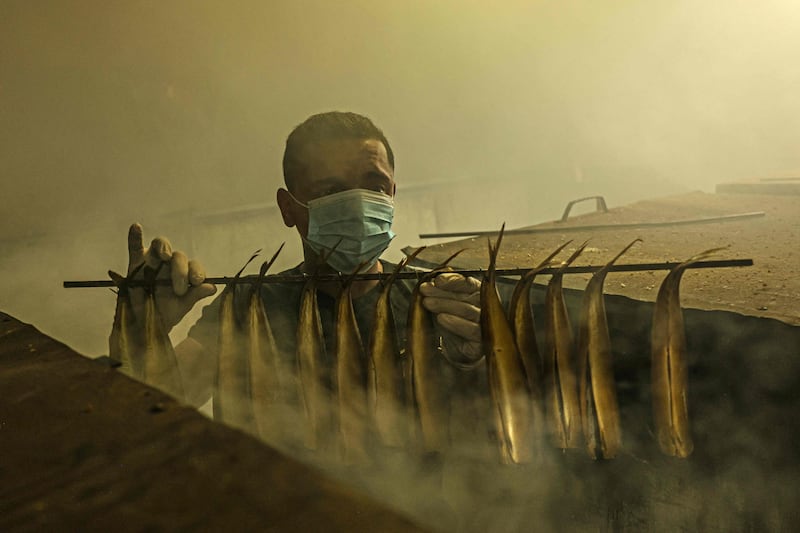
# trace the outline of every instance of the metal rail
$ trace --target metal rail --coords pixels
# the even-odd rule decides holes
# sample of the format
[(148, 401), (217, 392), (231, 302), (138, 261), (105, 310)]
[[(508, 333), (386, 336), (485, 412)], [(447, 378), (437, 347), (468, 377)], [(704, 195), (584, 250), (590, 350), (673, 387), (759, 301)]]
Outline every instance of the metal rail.
[[(515, 229), (505, 229), (504, 235), (548, 233), (559, 233), (594, 230), (611, 230), (661, 227), (728, 222), (766, 216), (764, 211), (746, 213), (672, 221), (654, 222), (601, 224), (592, 225), (566, 226), (561, 225), (543, 228), (539, 227)], [(488, 231), (472, 231), (441, 233), (431, 233), (419, 234), (419, 239), (438, 238), (448, 238), (498, 235), (499, 230), (492, 230)]]
[[(682, 263), (678, 262), (662, 262), (656, 263), (616, 264), (611, 266), (610, 272), (631, 272), (665, 270), (669, 270)], [(689, 266), (694, 269), (715, 268), (745, 267), (753, 265), (753, 259), (742, 259), (716, 260), (700, 261)], [(560, 270), (566, 275), (592, 273), (601, 269), (605, 265), (587, 265), (583, 266), (570, 266), (562, 269), (556, 266), (543, 269), (540, 274), (552, 274)], [(63, 281), (63, 288), (93, 288), (116, 287), (112, 280), (93, 280), (81, 281)], [(306, 281), (312, 276), (307, 274), (297, 275), (288, 275), (278, 274), (264, 277), (264, 283), (297, 283)], [(225, 285), (233, 283), (252, 283), (257, 279), (257, 275), (249, 275), (238, 278), (232, 277), (208, 277), (204, 282), (218, 285)], [(497, 276), (519, 276), (529, 272), (530, 268), (496, 269)], [(391, 273), (375, 273), (359, 274), (355, 276), (355, 280), (379, 280), (388, 278)], [(405, 271), (398, 273), (397, 279), (417, 279), (425, 274), (428, 270)], [(486, 273), (486, 269), (455, 269), (451, 271), (466, 276), (480, 276)], [(348, 276), (344, 274), (322, 274), (315, 277), (320, 281), (338, 281)], [(132, 280), (130, 286), (145, 286), (144, 280)], [(172, 282), (168, 279), (160, 279), (155, 282), (160, 285), (167, 285)]]

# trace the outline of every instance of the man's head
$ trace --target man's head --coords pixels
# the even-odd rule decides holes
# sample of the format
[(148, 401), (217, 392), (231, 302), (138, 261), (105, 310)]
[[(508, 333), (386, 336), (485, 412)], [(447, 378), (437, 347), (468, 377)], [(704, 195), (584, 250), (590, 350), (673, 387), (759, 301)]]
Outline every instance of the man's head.
[(384, 134), (366, 117), (350, 112), (329, 112), (311, 116), (293, 130), (287, 139), (283, 161), (284, 179), (287, 189), (278, 189), (277, 199), (285, 224), (290, 227), (296, 226), (301, 236), (306, 238), (308, 227), (308, 211), (302, 204), (324, 196), (351, 189), (367, 189), (393, 196), (395, 192), (394, 173), (394, 155)]
[(307, 151), (319, 144), (328, 141), (359, 140), (373, 140), (380, 141), (384, 146), (389, 166), (394, 170), (394, 155), (388, 141), (381, 130), (375, 126), (369, 118), (352, 112), (327, 112), (313, 115), (296, 127), (287, 138), (283, 161), (284, 182), (289, 190), (294, 193), (297, 188), (302, 186), (302, 182), (308, 171)]

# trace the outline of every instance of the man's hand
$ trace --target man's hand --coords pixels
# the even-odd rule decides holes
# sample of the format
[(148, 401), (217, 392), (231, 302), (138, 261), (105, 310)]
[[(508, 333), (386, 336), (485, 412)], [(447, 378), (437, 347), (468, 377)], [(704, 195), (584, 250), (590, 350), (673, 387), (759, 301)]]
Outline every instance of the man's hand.
[[(129, 228), (128, 243), (129, 256), (128, 275), (143, 264), (155, 269), (161, 268), (158, 275), (158, 279), (171, 279), (171, 285), (159, 285), (156, 289), (156, 298), (165, 328), (169, 332), (200, 299), (216, 294), (216, 287), (212, 284), (203, 283), (205, 279), (205, 270), (199, 262), (190, 259), (181, 251), (173, 251), (170, 242), (164, 237), (154, 238), (148, 248), (144, 248), (142, 226), (136, 222)], [(130, 291), (134, 314), (138, 317), (142, 317), (144, 306), (144, 290), (137, 288)], [(135, 279), (143, 279), (143, 269), (138, 270)]]
[(451, 358), (466, 364), (478, 361), (482, 356), (480, 322), (480, 281), (454, 273), (445, 272), (435, 277), (432, 281), (423, 283), (420, 288), (423, 297), (423, 306), (436, 315), (436, 321), (443, 331), (444, 348)]

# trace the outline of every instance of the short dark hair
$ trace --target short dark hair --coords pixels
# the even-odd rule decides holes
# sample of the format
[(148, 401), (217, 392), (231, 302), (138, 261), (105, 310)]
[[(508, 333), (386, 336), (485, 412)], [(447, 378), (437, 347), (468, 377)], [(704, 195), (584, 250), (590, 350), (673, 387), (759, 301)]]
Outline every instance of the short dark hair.
[(293, 130), (287, 138), (283, 161), (284, 181), (288, 189), (293, 190), (295, 182), (305, 169), (305, 164), (301, 158), (301, 151), (308, 145), (316, 142), (341, 139), (372, 140), (379, 140), (385, 146), (390, 166), (394, 170), (394, 156), (389, 143), (382, 131), (367, 117), (351, 112), (341, 112), (336, 111), (312, 115)]

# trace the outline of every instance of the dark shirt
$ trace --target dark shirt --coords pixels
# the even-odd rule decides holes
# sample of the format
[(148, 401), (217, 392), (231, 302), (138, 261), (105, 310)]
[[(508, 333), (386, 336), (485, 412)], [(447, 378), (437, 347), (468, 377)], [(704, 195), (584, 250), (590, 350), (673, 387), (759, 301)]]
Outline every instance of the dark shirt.
[[(445, 384), (450, 398), (450, 434), (454, 445), (469, 446), (468, 454), (472, 455), (476, 446), (484, 453), (487, 440), (491, 433), (489, 412), (488, 389), (485, 365), (482, 360), (476, 365), (450, 364), (446, 366)], [(261, 295), (264, 302), (269, 322), (282, 357), (288, 367), (294, 367), (296, 358), (296, 338), (303, 283), (264, 283), (261, 288)], [(189, 332), (189, 336), (202, 345), (216, 359), (221, 298), (218, 298), (204, 309), (201, 317)], [(407, 315), (413, 289), (417, 281), (413, 279), (399, 279), (393, 284), (390, 299), (400, 348), (405, 347)], [(377, 299), (384, 285), (382, 281), (367, 292), (352, 301), (365, 354), (369, 344)], [(327, 365), (329, 369), (334, 367), (336, 310), (336, 299), (328, 294), (318, 290), (317, 294), (319, 311), (327, 348)], [(237, 284), (224, 290), (235, 290), (234, 299), (240, 324), (245, 322), (248, 298), (252, 287), (247, 284)], [(298, 266), (281, 273), (281, 275), (302, 275), (302, 270)], [(384, 272), (392, 272), (396, 265), (381, 260)]]

